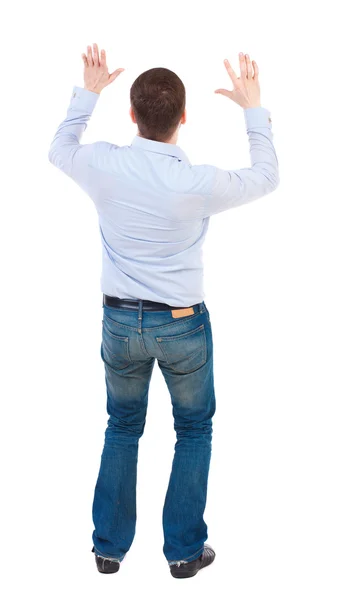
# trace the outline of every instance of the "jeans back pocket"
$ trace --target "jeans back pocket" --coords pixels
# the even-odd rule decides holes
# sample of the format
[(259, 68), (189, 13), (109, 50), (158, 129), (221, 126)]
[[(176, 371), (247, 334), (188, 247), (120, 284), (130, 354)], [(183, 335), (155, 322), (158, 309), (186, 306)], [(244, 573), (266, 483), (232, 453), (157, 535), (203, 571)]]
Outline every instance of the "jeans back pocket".
[(114, 369), (123, 369), (128, 366), (131, 362), (129, 351), (129, 336), (119, 336), (110, 331), (104, 319), (102, 322), (102, 334), (101, 355), (104, 362)]
[(170, 366), (172, 370), (178, 373), (189, 373), (195, 371), (205, 363), (207, 359), (206, 338), (204, 323), (190, 331), (180, 334), (169, 336), (156, 336), (156, 340), (162, 351), (166, 363)]

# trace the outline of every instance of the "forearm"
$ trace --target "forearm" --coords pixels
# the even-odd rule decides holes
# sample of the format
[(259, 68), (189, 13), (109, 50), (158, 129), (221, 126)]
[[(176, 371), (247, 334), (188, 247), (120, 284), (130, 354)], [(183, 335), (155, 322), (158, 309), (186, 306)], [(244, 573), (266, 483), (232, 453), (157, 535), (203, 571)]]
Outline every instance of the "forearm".
[(48, 155), (50, 162), (62, 170), (69, 172), (72, 162), (75, 153), (79, 147), (81, 139), (94, 108), (99, 98), (99, 94), (78, 86), (74, 86), (69, 107), (65, 119), (59, 126), (51, 143)]
[(251, 168), (257, 175), (258, 179), (266, 178), (269, 185), (272, 185), (272, 190), (277, 187), (279, 178), (278, 165), (278, 161), (274, 146), (270, 113), (266, 108), (259, 107), (244, 109), (244, 114), (247, 132), (249, 137), (250, 151)]
[(267, 109), (259, 107), (244, 109), (244, 113), (250, 148), (251, 168), (245, 168), (228, 170), (206, 165), (195, 169), (199, 176), (201, 170), (209, 175), (212, 183), (203, 195), (203, 202), (201, 214), (202, 218), (222, 212), (250, 202), (274, 191), (279, 183), (278, 161), (273, 143), (273, 138), (271, 127), (270, 113)]

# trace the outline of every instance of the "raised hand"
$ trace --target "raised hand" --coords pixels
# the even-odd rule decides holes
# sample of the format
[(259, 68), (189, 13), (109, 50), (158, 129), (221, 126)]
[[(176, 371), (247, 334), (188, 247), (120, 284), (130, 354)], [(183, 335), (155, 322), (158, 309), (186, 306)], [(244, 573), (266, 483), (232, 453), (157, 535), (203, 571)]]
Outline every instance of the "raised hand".
[(228, 60), (224, 59), (224, 64), (233, 84), (233, 90), (231, 91), (224, 89), (218, 89), (214, 92), (226, 96), (238, 104), (243, 108), (257, 107), (261, 107), (260, 98), (260, 88), (258, 78), (259, 72), (257, 63), (253, 60), (251, 64), (249, 55), (241, 52), (239, 54), (240, 78), (236, 75)]
[(102, 90), (116, 79), (120, 73), (124, 71), (124, 68), (119, 68), (111, 74), (109, 74), (106, 62), (106, 55), (105, 50), (101, 50), (101, 53), (99, 54), (98, 46), (95, 42), (93, 45), (93, 54), (91, 46), (87, 46), (87, 55), (82, 53), (82, 57), (84, 64), (84, 88), (99, 94)]

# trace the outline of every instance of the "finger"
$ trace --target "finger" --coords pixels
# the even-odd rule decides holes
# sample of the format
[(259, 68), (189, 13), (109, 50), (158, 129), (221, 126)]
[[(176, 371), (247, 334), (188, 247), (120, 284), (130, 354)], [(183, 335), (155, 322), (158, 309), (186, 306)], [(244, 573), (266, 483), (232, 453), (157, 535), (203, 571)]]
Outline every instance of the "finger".
[(100, 65), (102, 66), (106, 66), (106, 54), (105, 50), (101, 50), (100, 59)]
[(93, 66), (94, 63), (93, 62), (92, 50), (91, 46), (87, 46), (87, 58), (88, 66)]
[(241, 52), (240, 51), (239, 55), (240, 73), (242, 78), (246, 78), (247, 75), (246, 62), (244, 54)]
[(253, 59), (252, 63), (254, 71), (254, 75), (253, 78), (256, 79), (258, 78), (259, 73), (259, 69), (257, 64)]
[(86, 54), (82, 53), (84, 54), (81, 55), (84, 63), (84, 66), (87, 67), (88, 65), (87, 57)]
[(118, 69), (111, 74), (109, 76), (109, 83), (112, 83), (125, 69), (123, 68), (119, 68), (121, 69)]
[(224, 62), (225, 66), (234, 86), (236, 85), (238, 79), (236, 74), (227, 59), (225, 59)]
[(224, 89), (219, 89), (215, 90), (215, 92), (216, 94), (220, 94), (229, 98), (231, 98), (232, 94), (233, 93), (228, 90)]
[(249, 55), (247, 54), (245, 55), (246, 65), (247, 75), (248, 79), (251, 79), (252, 77), (252, 67)]
[(93, 45), (93, 61), (95, 66), (99, 66), (99, 59), (98, 50), (98, 46), (95, 42)]

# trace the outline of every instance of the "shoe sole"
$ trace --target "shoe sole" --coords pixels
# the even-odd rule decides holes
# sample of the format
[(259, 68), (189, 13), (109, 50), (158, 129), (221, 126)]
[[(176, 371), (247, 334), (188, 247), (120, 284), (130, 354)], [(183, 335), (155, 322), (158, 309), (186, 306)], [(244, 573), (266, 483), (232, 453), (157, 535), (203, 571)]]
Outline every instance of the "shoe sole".
[(178, 571), (176, 572), (171, 570), (171, 575), (175, 578), (187, 578), (195, 576), (201, 570), (200, 568), (196, 570), (191, 572), (189, 571), (185, 571), (183, 570), (182, 572)]
[[(185, 565), (183, 566), (172, 565), (170, 568), (171, 575), (175, 578), (186, 578), (195, 576), (198, 572), (207, 567), (211, 565), (215, 561), (216, 554), (211, 546), (207, 545), (208, 550), (213, 556), (211, 561), (206, 564), (202, 564), (198, 566), (198, 567), (194, 569), (186, 568)], [(205, 563), (205, 557), (204, 560)]]
[(201, 566), (193, 570), (185, 569), (185, 567), (178, 567), (174, 565), (174, 568), (170, 569), (171, 575), (175, 578), (186, 578), (195, 576), (198, 572), (207, 567), (211, 565), (213, 561), (209, 563)]

